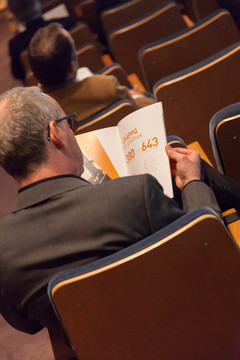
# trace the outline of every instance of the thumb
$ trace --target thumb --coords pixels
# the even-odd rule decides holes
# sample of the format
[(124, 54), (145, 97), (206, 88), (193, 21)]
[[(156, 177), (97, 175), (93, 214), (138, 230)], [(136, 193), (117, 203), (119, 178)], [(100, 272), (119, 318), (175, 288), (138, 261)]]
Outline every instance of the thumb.
[(179, 147), (173, 148), (169, 145), (167, 144), (165, 147), (165, 149), (168, 155), (171, 159), (176, 160), (176, 161), (181, 159), (185, 156), (187, 156), (191, 155), (192, 152), (193, 154), (193, 151), (192, 151), (187, 148), (183, 148)]
[(180, 154), (176, 152), (174, 148), (173, 148), (169, 145), (168, 144), (165, 146), (165, 150), (168, 156), (171, 160), (173, 160), (177, 161), (181, 156)]

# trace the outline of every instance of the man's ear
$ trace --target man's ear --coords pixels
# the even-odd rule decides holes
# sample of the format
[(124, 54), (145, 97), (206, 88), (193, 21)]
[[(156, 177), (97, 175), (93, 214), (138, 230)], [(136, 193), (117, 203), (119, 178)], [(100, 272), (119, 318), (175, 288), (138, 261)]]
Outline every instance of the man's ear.
[(56, 147), (60, 149), (64, 147), (64, 143), (63, 142), (60, 134), (57, 128), (56, 128), (57, 126), (55, 121), (50, 121), (49, 126), (49, 141), (53, 143)]
[(71, 80), (75, 78), (76, 76), (77, 69), (77, 65), (75, 61), (71, 61), (67, 77), (67, 80)]

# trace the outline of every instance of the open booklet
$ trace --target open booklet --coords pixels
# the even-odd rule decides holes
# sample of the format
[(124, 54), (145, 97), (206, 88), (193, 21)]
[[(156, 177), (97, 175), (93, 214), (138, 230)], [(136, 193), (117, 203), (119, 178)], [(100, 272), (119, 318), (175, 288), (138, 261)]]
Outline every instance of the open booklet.
[(163, 187), (165, 194), (171, 197), (173, 196), (172, 184), (170, 172), (169, 160), (165, 151), (166, 135), (162, 108), (162, 104), (159, 102), (135, 111), (124, 118), (119, 122), (117, 126), (105, 128), (82, 134), (76, 136), (77, 142), (85, 154), (90, 158), (112, 179), (124, 176), (148, 173), (152, 174), (159, 182)]

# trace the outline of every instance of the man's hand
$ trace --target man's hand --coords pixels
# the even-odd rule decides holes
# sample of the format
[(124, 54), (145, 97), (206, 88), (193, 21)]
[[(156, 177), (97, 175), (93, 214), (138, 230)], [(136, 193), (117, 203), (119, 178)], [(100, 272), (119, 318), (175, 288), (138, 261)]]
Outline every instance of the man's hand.
[(178, 188), (182, 190), (187, 183), (193, 180), (201, 180), (201, 174), (200, 155), (198, 152), (184, 148), (173, 148), (169, 145), (165, 145), (165, 149), (170, 161), (171, 174), (175, 177), (175, 181)]

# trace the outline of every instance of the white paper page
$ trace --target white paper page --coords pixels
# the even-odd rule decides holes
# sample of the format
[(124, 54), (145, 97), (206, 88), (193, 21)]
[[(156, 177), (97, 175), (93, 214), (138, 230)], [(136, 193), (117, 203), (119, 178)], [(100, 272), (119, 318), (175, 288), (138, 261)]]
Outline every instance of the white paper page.
[(87, 67), (79, 67), (77, 71), (76, 78), (80, 81), (92, 76), (93, 76), (93, 74), (89, 68)]
[(110, 127), (102, 130), (96, 130), (95, 133), (102, 145), (108, 156), (115, 168), (120, 177), (125, 176), (128, 174), (126, 164), (123, 153), (122, 152), (122, 148), (120, 139), (117, 127)]
[(159, 102), (140, 109), (130, 114), (120, 121), (118, 125), (119, 132), (124, 155), (126, 158), (128, 175), (134, 175), (138, 174), (149, 173), (156, 177), (159, 182), (163, 187), (165, 194), (171, 197), (173, 196), (172, 184), (170, 170), (169, 160), (165, 150), (166, 138), (165, 127), (162, 112), (162, 104)]
[(66, 4), (61, 4), (57, 6), (42, 14), (42, 17), (46, 20), (50, 20), (54, 18), (58, 18), (65, 17), (69, 16), (69, 13), (65, 5)]

